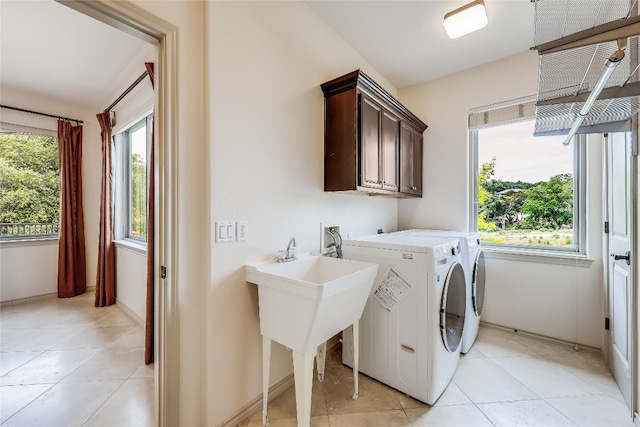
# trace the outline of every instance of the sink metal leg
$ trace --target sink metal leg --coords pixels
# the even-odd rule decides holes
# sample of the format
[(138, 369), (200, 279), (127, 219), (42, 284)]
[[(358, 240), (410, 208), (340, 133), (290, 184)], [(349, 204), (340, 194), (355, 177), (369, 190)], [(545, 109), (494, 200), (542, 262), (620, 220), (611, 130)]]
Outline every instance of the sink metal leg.
[(269, 380), (270, 368), (271, 346), (271, 340), (263, 335), (263, 402), (262, 423), (264, 427), (269, 426), (269, 419), (267, 411), (268, 402)]
[(352, 326), (352, 343), (353, 365), (353, 373), (354, 389), (354, 393), (352, 397), (356, 401), (358, 398), (359, 386), (358, 382), (359, 366), (359, 321), (356, 321)]
[(298, 427), (309, 427), (310, 425), (313, 376), (313, 365), (315, 355), (313, 351), (304, 353), (293, 351), (294, 376), (296, 404)]
[(318, 346), (317, 350), (316, 363), (318, 375), (318, 379), (321, 383), (324, 379), (325, 368), (326, 360), (326, 353), (327, 343), (326, 341)]

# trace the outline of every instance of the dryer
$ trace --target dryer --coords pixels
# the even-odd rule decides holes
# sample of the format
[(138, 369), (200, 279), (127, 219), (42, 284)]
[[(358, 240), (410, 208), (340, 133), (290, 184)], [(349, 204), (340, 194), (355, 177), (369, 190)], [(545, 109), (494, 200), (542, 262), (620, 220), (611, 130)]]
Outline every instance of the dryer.
[(414, 229), (396, 232), (391, 234), (397, 235), (414, 236), (429, 236), (455, 238), (459, 240), (462, 260), (467, 282), (467, 310), (462, 341), (461, 353), (466, 354), (471, 348), (477, 336), (484, 302), (485, 288), (485, 262), (484, 253), (481, 246), (480, 235), (476, 232), (468, 232), (445, 230)]
[[(381, 234), (344, 241), (343, 249), (344, 258), (373, 262), (379, 264), (378, 273), (373, 285), (360, 322), (359, 345), (359, 371), (371, 377), (428, 404), (434, 404), (450, 382), (458, 366), (466, 305), (466, 283), (457, 239)], [(343, 364), (353, 367), (353, 350), (346, 344), (343, 348)], [(351, 329), (346, 329), (344, 333), (343, 343), (352, 342)]]

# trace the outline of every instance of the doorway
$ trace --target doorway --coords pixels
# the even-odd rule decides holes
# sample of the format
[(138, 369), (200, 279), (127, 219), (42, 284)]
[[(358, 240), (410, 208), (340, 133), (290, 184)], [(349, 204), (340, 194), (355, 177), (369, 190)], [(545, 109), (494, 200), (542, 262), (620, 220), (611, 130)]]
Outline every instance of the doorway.
[(177, 237), (177, 227), (175, 221), (177, 210), (177, 136), (178, 108), (176, 103), (177, 95), (177, 61), (178, 53), (177, 28), (146, 11), (127, 2), (114, 2), (99, 0), (88, 2), (77, 0), (57, 0), (65, 5), (79, 12), (143, 40), (156, 45), (154, 121), (155, 135), (155, 157), (153, 167), (156, 177), (155, 213), (154, 282), (155, 291), (154, 312), (155, 393), (157, 425), (179, 425), (179, 417), (178, 310), (176, 275), (171, 273), (177, 271), (176, 251)]

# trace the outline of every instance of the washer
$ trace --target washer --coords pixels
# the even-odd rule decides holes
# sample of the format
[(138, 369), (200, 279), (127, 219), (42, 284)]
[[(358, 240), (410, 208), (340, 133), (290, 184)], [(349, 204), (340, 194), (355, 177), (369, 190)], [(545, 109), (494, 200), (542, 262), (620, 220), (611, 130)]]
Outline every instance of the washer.
[[(359, 371), (428, 404), (434, 404), (450, 382), (459, 363), (462, 334), (466, 307), (466, 283), (457, 239), (381, 234), (345, 241), (343, 247), (344, 258), (379, 263), (378, 272), (361, 319), (359, 338), (360, 348)], [(343, 363), (352, 367), (353, 352), (349, 345), (343, 347)], [(352, 342), (351, 329), (346, 329), (343, 343)]]
[(449, 237), (457, 238), (460, 244), (461, 256), (467, 282), (467, 313), (465, 317), (465, 321), (462, 342), (461, 353), (466, 354), (471, 348), (474, 343), (477, 336), (484, 302), (485, 288), (485, 262), (484, 253), (481, 246), (480, 235), (476, 232), (467, 232), (444, 230), (415, 229), (396, 232), (391, 234), (395, 235)]

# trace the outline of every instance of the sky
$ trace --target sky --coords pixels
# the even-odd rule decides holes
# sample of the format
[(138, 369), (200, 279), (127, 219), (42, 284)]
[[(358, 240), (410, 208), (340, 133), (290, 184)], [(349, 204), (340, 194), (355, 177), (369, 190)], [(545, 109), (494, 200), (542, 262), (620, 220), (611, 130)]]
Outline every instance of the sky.
[(136, 154), (140, 155), (142, 159), (146, 161), (146, 150), (147, 152), (146, 143), (146, 126), (142, 126), (144, 127), (138, 129), (132, 133), (132, 147), (131, 145), (132, 154)]
[(573, 173), (573, 143), (567, 146), (563, 145), (565, 136), (533, 137), (534, 120), (501, 126), (478, 130), (478, 166), (488, 162), (496, 156), (495, 174), (492, 178), (509, 181), (521, 181), (533, 183), (547, 180), (552, 176), (562, 173)]

